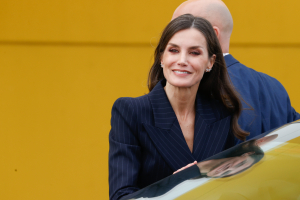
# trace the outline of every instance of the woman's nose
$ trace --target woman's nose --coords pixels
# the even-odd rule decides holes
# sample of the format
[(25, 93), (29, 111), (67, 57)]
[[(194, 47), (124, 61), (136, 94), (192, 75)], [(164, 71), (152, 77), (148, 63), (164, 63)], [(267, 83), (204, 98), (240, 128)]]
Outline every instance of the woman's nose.
[(181, 53), (179, 58), (178, 61), (178, 65), (183, 66), (187, 66), (187, 55), (186, 57), (185, 53)]

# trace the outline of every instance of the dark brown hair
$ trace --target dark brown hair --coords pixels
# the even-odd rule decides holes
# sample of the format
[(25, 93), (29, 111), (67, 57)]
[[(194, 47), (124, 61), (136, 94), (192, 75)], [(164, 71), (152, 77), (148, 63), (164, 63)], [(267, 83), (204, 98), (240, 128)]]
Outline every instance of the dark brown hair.
[(231, 128), (236, 137), (241, 140), (245, 140), (249, 133), (242, 130), (238, 124), (238, 119), (241, 113), (242, 105), (238, 94), (233, 87), (228, 74), (220, 44), (211, 24), (205, 19), (188, 14), (177, 17), (169, 23), (164, 30), (155, 51), (154, 58), (154, 63), (151, 68), (148, 77), (148, 88), (150, 92), (160, 80), (164, 79), (163, 70), (160, 65), (161, 58), (170, 39), (179, 31), (192, 28), (196, 29), (202, 33), (206, 40), (207, 47), (209, 58), (216, 54), (216, 59), (214, 65), (210, 73), (204, 73), (204, 74), (197, 91), (209, 98), (220, 100), (232, 115)]

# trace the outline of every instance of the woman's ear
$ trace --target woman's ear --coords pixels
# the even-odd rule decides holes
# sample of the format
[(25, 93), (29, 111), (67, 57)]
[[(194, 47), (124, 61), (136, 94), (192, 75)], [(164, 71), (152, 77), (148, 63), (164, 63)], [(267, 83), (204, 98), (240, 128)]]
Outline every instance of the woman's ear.
[(246, 157), (251, 155), (256, 153), (252, 151), (253, 152), (248, 152), (241, 155), (242, 157)]
[(215, 62), (216, 56), (214, 53), (209, 59), (209, 62), (207, 68), (206, 67), (205, 72), (210, 72), (212, 69)]
[(214, 53), (210, 58), (210, 67), (209, 67), (211, 70), (214, 64), (216, 59), (216, 55)]

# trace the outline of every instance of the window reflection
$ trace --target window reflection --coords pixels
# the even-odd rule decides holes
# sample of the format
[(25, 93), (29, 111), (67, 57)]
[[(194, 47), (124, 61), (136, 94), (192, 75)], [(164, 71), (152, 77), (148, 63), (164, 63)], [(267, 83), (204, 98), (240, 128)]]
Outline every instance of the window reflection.
[(232, 176), (240, 173), (250, 168), (264, 157), (264, 152), (260, 147), (265, 144), (277, 138), (278, 134), (275, 134), (270, 136), (266, 136), (259, 139), (254, 139), (240, 144), (198, 163), (195, 165), (159, 181), (147, 187), (125, 197), (121, 200), (130, 199), (149, 198), (161, 196), (169, 191), (177, 185), (187, 180), (194, 179), (198, 179), (210, 177), (211, 178), (220, 178)]

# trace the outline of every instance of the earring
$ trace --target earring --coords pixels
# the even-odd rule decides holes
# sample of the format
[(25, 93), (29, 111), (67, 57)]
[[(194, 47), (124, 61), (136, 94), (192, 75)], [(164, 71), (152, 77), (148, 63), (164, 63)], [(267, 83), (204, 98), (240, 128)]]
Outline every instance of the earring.
[(211, 68), (208, 68), (204, 71), (209, 72), (211, 71)]
[(162, 63), (160, 64), (163, 69), (163, 67), (164, 65)]

